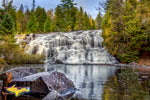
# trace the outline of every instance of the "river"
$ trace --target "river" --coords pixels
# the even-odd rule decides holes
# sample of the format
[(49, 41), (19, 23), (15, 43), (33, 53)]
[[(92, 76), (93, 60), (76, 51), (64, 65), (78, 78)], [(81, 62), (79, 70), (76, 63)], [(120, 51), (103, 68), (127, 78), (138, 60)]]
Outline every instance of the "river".
[[(40, 72), (46, 71), (47, 72), (57, 71), (65, 73), (66, 76), (73, 81), (77, 89), (77, 92), (73, 95), (74, 100), (148, 100), (150, 92), (149, 93), (150, 85), (150, 81), (148, 80), (146, 80), (146, 81), (139, 78), (139, 74), (136, 72), (130, 69), (120, 69), (119, 67), (102, 65), (65, 65), (61, 64), (49, 65), (51, 64), (38, 65), (34, 64), (36, 65), (17, 65), (17, 67), (28, 67), (35, 68)], [(12, 66), (9, 67), (11, 68), (16, 67), (16, 65)], [(20, 99), (23, 100), (25, 99)]]

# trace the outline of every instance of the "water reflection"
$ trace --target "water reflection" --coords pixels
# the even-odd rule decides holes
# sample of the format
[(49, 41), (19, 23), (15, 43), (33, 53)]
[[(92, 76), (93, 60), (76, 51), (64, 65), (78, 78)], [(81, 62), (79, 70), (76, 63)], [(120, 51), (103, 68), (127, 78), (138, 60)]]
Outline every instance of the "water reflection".
[(143, 76), (145, 77), (144, 79), (140, 78), (142, 76), (138, 73), (140, 72), (135, 71), (132, 69), (127, 68), (127, 69), (120, 70), (120, 72), (119, 72), (115, 75), (110, 77), (108, 81), (105, 84), (105, 86), (103, 96), (104, 100), (149, 100), (150, 98), (150, 81), (148, 77), (150, 76)]
[[(74, 94), (74, 98), (78, 98), (80, 100), (90, 100), (88, 99), (95, 100), (149, 100), (150, 98), (150, 73), (145, 76), (146, 75), (143, 76), (136, 71), (135, 70), (126, 68), (127, 69), (122, 69), (112, 66), (92, 65), (52, 65), (47, 64), (43, 65), (15, 65), (7, 67), (3, 70), (7, 70), (14, 67), (28, 67), (35, 68), (40, 72), (46, 71), (49, 72), (56, 70), (54, 71), (59, 71), (65, 73), (67, 76), (69, 78), (74, 82), (75, 86), (79, 89), (75, 95)], [(22, 100), (29, 99), (27, 98), (23, 98)]]
[(109, 77), (115, 74), (117, 68), (113, 66), (109, 66), (95, 65), (64, 65), (45, 65), (45, 71), (49, 71), (47, 72), (53, 71), (57, 71), (65, 73), (74, 83), (77, 88), (79, 89), (75, 95), (76, 98), (81, 99), (94, 99), (101, 100), (102, 98), (103, 88), (103, 84), (107, 81), (108, 77)]

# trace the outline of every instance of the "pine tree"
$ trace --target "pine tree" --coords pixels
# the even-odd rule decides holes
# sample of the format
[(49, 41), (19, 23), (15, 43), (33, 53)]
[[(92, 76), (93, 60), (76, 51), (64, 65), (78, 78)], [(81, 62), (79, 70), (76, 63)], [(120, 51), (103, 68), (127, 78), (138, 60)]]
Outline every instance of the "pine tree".
[(13, 1), (14, 0), (10, 0), (6, 1), (8, 0), (3, 0), (2, 3), (2, 7), (4, 8), (5, 12), (9, 13), (9, 16), (11, 16), (11, 18), (13, 21), (15, 27), (14, 28), (15, 30), (16, 26), (16, 22), (15, 24), (16, 20), (16, 7), (12, 5)]
[(105, 47), (107, 48), (109, 52), (115, 56), (122, 62), (127, 62), (135, 61), (138, 59), (139, 51), (144, 42), (145, 35), (144, 35), (142, 30), (141, 29), (141, 23), (140, 25), (141, 20), (138, 16), (140, 15), (137, 13), (137, 9), (139, 9), (137, 6), (138, 2), (136, 1), (128, 0), (122, 1), (124, 0), (108, 0), (107, 2), (108, 6), (106, 8), (106, 12), (102, 22), (103, 35)]
[(97, 25), (97, 29), (101, 29), (101, 22), (102, 20), (101, 13), (99, 12), (96, 18)]
[(89, 17), (85, 11), (84, 16), (85, 24), (84, 25), (84, 29), (87, 30), (91, 29), (90, 21)]
[(21, 33), (25, 32), (27, 23), (25, 17), (24, 13), (23, 12), (23, 8), (24, 10), (22, 3), (20, 7), (20, 8), (17, 13), (16, 15), (17, 19), (16, 24), (17, 33)]
[(85, 23), (84, 18), (84, 12), (82, 7), (79, 8), (81, 9), (77, 11), (76, 16), (75, 29), (76, 30), (84, 30), (85, 29), (84, 26)]
[(0, 8), (0, 25), (1, 23), (1, 22), (4, 16), (4, 10)]
[(25, 12), (25, 16), (26, 24), (28, 22), (30, 14), (30, 10), (27, 8)]
[(35, 11), (35, 15), (39, 24), (39, 32), (43, 32), (44, 30), (44, 24), (46, 20), (46, 13), (45, 9), (40, 7), (41, 6), (38, 6)]
[(49, 16), (48, 15), (45, 23), (44, 26), (44, 33), (52, 32), (53, 31), (53, 27), (52, 22)]
[(5, 13), (2, 21), (0, 25), (1, 29), (0, 30), (0, 34), (13, 34), (15, 30), (15, 25), (11, 17), (8, 13)]
[(23, 12), (24, 12), (24, 8), (22, 4), (21, 3), (19, 10)]
[(92, 30), (95, 30), (96, 29), (95, 22), (92, 18), (92, 23), (93, 27), (92, 25)]
[(63, 15), (62, 8), (58, 5), (55, 10), (54, 22), (55, 24), (55, 31), (62, 31), (62, 29), (64, 28), (64, 24), (63, 26), (64, 22), (63, 17), (64, 19)]
[[(63, 31), (67, 31), (74, 30), (74, 26), (76, 19), (75, 15), (76, 15), (77, 8), (73, 6), (76, 5), (72, 2), (75, 0), (61, 0), (62, 3), (58, 6), (57, 6), (55, 14), (56, 19), (55, 17), (56, 28), (57, 27), (61, 27), (62, 32)], [(59, 24), (61, 23), (60, 20), (61, 18), (61, 22), (62, 20), (63, 25)], [(57, 13), (59, 12), (62, 14)]]
[(35, 5), (36, 7), (35, 2), (35, 0), (33, 0), (32, 7), (33, 12), (35, 9)]
[(27, 26), (27, 32), (32, 33), (30, 32), (35, 33), (39, 33), (39, 22), (38, 22), (36, 17), (33, 12), (32, 14), (31, 12)]

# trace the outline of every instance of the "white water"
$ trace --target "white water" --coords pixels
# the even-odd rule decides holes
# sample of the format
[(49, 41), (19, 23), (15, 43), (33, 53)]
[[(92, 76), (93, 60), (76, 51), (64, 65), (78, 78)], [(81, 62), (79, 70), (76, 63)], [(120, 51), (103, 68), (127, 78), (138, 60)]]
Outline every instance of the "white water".
[(64, 63), (71, 64), (85, 64), (83, 63), (92, 64), (105, 64), (105, 63), (109, 64), (116, 63), (117, 61), (114, 57), (105, 50), (102, 44), (103, 38), (101, 37), (102, 31), (100, 30), (91, 30), (87, 31), (81, 31), (62, 33), (63, 32), (58, 33), (42, 34), (38, 34), (36, 35), (36, 39), (31, 41), (26, 47), (25, 49), (27, 53), (32, 54), (45, 54), (47, 58), (46, 62), (53, 63), (54, 63), (59, 60), (60, 61)]

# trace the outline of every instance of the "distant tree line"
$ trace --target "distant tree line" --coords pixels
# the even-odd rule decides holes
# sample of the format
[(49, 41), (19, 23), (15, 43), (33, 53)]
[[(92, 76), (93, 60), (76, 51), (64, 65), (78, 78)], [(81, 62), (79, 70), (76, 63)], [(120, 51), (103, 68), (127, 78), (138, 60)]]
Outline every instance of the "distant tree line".
[(139, 57), (145, 52), (147, 52), (147, 56), (150, 56), (149, 53), (150, 55), (150, 0), (106, 0), (104, 7), (105, 13), (101, 24), (103, 31), (104, 44), (105, 46), (111, 54), (117, 57), (121, 62), (125, 62), (128, 63), (134, 61), (138, 61)]
[(68, 31), (85, 30), (89, 30), (100, 29), (101, 27), (100, 23), (102, 18), (100, 13), (98, 14), (96, 19), (95, 20), (89, 15), (88, 15), (86, 11), (84, 11), (82, 7), (78, 8), (74, 6), (77, 4), (73, 3), (75, 1), (73, 0), (61, 0), (61, 4), (60, 4), (55, 8), (55, 12), (51, 9), (47, 11), (43, 8), (39, 7), (41, 6), (36, 7), (35, 2), (35, 0), (33, 0), (32, 8), (30, 11), (27, 7), (27, 9), (24, 9), (24, 6), (21, 4), (20, 8), (17, 10), (16, 11), (16, 7), (12, 5), (13, 0), (3, 0), (2, 3), (2, 7), (4, 8), (0, 8), (0, 34), (7, 34), (18, 33), (16, 34), (25, 33), (45, 33), (57, 31)]

